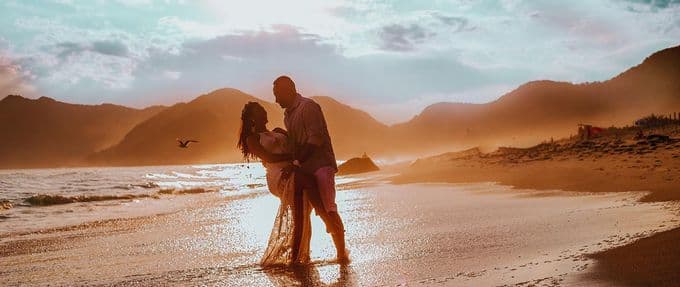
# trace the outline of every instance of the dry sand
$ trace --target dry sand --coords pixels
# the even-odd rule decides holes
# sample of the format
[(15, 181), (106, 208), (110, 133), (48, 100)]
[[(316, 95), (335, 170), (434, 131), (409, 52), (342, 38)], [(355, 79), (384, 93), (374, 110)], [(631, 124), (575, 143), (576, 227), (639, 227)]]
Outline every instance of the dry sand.
[[(670, 141), (642, 140), (633, 139), (632, 130), (612, 136), (607, 136), (586, 142), (571, 140), (547, 143), (524, 149), (502, 148), (492, 153), (485, 154), (476, 149), (446, 154), (417, 161), (392, 180), (396, 183), (439, 182), (455, 183), (476, 182), (495, 182), (521, 189), (535, 189), (538, 196), (540, 190), (560, 190), (592, 193), (646, 191), (651, 192), (639, 200), (643, 202), (680, 201), (680, 140), (677, 126), (650, 132), (661, 132), (672, 137)], [(636, 286), (680, 286), (680, 274), (678, 266), (680, 255), (680, 241), (676, 240), (680, 234), (680, 228), (657, 234), (633, 244), (593, 255), (600, 263), (594, 278), (605, 278), (621, 283), (632, 283)]]
[(0, 244), (0, 275), (7, 285), (78, 285), (177, 286), (200, 285), (249, 286), (369, 286), (398, 285), (496, 286), (506, 284), (519, 286), (608, 285), (607, 281), (586, 276), (593, 263), (588, 254), (623, 244), (678, 225), (670, 208), (673, 203), (641, 203), (637, 201), (642, 195), (638, 193), (582, 195), (554, 192), (549, 196), (532, 196), (533, 192), (488, 183), (464, 185), (438, 184), (416, 184), (396, 185), (377, 183), (370, 185), (349, 185), (337, 195), (340, 211), (346, 223), (348, 244), (353, 262), (345, 267), (329, 261), (334, 255), (333, 247), (319, 220), (314, 217), (312, 247), (313, 265), (285, 270), (263, 270), (256, 265), (265, 246), (278, 202), (274, 197), (265, 193), (233, 197), (212, 193), (194, 195), (191, 206), (169, 214), (107, 221), (31, 233), (3, 234)]

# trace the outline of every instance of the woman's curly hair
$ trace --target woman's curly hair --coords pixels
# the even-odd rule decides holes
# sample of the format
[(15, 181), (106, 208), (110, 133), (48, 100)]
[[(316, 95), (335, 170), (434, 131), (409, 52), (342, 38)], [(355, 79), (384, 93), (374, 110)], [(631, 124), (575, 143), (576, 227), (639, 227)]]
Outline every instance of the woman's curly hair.
[(253, 112), (257, 109), (265, 110), (259, 103), (250, 101), (246, 104), (242, 110), (241, 119), (242, 122), (239, 134), (239, 140), (237, 146), (241, 151), (243, 155), (244, 159), (248, 160), (255, 157), (250, 151), (247, 144), (247, 139), (250, 135), (254, 133), (254, 121), (252, 117)]

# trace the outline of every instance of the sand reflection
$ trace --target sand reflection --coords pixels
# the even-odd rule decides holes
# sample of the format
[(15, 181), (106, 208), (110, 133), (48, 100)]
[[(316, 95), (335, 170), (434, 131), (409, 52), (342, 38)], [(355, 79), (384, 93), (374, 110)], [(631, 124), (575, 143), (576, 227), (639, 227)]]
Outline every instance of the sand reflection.
[(343, 264), (334, 264), (327, 262), (322, 263), (290, 267), (288, 268), (271, 268), (263, 270), (269, 280), (273, 286), (326, 286), (330, 287), (351, 286), (358, 286), (355, 278), (355, 274), (351, 266)]

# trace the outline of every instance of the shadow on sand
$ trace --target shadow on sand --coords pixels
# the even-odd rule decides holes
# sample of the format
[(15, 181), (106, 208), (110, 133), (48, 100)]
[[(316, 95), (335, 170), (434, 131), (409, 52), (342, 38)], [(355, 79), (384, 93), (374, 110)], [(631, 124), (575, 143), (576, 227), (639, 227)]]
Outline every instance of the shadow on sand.
[(263, 270), (271, 283), (275, 286), (318, 286), (325, 287), (358, 286), (355, 279), (355, 273), (349, 265), (345, 264), (339, 264), (325, 262), (321, 263), (288, 267), (268, 268)]

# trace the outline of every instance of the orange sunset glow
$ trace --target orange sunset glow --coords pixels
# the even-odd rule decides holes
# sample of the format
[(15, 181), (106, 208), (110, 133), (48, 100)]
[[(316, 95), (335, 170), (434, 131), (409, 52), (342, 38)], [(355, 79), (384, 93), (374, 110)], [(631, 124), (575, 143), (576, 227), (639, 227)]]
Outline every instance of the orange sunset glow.
[(680, 0), (527, 1), (523, 0), (373, 1), (296, 1), (69, 0), (7, 1), (0, 3), (0, 279), (0, 286), (653, 286), (680, 286), (680, 113)]

